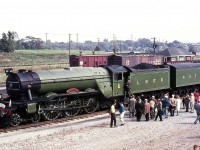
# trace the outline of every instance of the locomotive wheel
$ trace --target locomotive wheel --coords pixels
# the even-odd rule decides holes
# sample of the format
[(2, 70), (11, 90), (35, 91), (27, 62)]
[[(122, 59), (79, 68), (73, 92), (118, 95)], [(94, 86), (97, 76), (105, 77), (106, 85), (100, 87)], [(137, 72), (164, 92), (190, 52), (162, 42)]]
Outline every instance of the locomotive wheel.
[(89, 107), (84, 108), (85, 112), (88, 113), (92, 113), (96, 111), (99, 107), (99, 104), (96, 98), (92, 97), (86, 100), (85, 101), (85, 105)]
[(75, 116), (79, 114), (77, 113), (79, 113), (81, 108), (80, 109), (81, 105), (81, 100), (77, 99), (76, 100), (68, 101), (65, 105), (65, 107), (71, 109), (66, 111), (65, 110), (65, 115), (69, 117)]
[(48, 104), (46, 108), (50, 110), (43, 110), (43, 115), (46, 120), (48, 120), (48, 121), (57, 119), (57, 118), (62, 114), (58, 111), (52, 109), (56, 109), (58, 107), (53, 104), (51, 105), (50, 103), (49, 106)]
[(34, 114), (31, 118), (31, 121), (34, 123), (39, 122), (41, 118), (40, 114), (38, 113)]
[(11, 116), (11, 120), (10, 125), (14, 127), (19, 125), (21, 123), (21, 119), (20, 115), (19, 115), (16, 113)]

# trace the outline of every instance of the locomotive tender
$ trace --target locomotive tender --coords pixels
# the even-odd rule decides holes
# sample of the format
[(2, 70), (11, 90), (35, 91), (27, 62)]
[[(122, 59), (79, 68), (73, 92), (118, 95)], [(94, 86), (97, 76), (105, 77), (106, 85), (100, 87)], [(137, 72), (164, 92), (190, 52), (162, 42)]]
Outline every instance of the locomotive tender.
[(16, 126), (25, 121), (30, 120), (33, 122), (39, 121), (41, 116), (46, 120), (52, 120), (59, 117), (74, 116), (83, 111), (87, 113), (91, 113), (97, 110), (101, 107), (104, 107), (109, 105), (112, 99), (123, 100), (126, 96), (127, 91), (126, 86), (127, 81), (130, 80), (131, 84), (131, 92), (136, 95), (140, 95), (142, 93), (150, 96), (153, 95), (160, 96), (165, 92), (169, 92), (177, 94), (184, 94), (193, 91), (196, 87), (198, 90), (200, 83), (200, 63), (187, 63), (182, 64), (173, 64), (164, 68), (144, 69), (136, 69), (128, 67), (113, 65), (115, 66), (95, 67), (73, 67), (56, 70), (50, 70), (31, 72), (33, 71), (19, 70), (15, 74), (11, 68), (5, 69), (6, 75), (7, 73), (6, 87), (9, 97), (0, 102), (8, 106), (9, 102), (12, 102), (11, 108), (13, 113), (11, 123), (12, 126)]

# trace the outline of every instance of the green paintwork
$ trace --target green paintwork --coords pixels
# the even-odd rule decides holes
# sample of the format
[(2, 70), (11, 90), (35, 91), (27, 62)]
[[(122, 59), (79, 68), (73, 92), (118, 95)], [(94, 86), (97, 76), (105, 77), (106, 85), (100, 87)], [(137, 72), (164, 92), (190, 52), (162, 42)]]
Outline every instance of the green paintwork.
[(114, 81), (113, 84), (113, 96), (120, 96), (124, 95), (124, 84), (125, 86), (124, 80), (117, 80), (119, 81)]
[(174, 75), (176, 75), (175, 79), (172, 80), (177, 84), (174, 86), (179, 87), (193, 85), (200, 84), (200, 79), (199, 81), (200, 75), (200, 69), (198, 68), (185, 68), (181, 69), (176, 69), (176, 74)]
[(164, 89), (169, 89), (170, 87), (170, 74), (169, 69), (162, 69), (156, 70), (158, 69), (154, 69), (150, 70), (143, 70), (135, 72), (133, 72), (130, 74), (131, 86), (131, 90), (133, 93), (137, 93), (153, 91)]
[(106, 77), (108, 78), (96, 79), (96, 83), (99, 88), (99, 89), (106, 98), (107, 96), (107, 98), (112, 96), (112, 84), (110, 78), (110, 76)]
[(85, 67), (71, 67), (65, 69), (55, 70), (41, 71), (36, 73), (39, 75), (41, 82), (41, 88), (39, 92), (43, 93), (52, 92), (61, 92), (66, 91), (71, 88), (76, 88), (82, 91), (83, 91), (89, 88), (98, 89), (96, 81), (98, 79), (102, 79), (110, 77), (106, 69), (102, 68)]
[(37, 111), (36, 106), (37, 106), (36, 103), (30, 103), (28, 104), (27, 105), (27, 112), (30, 113), (35, 113)]

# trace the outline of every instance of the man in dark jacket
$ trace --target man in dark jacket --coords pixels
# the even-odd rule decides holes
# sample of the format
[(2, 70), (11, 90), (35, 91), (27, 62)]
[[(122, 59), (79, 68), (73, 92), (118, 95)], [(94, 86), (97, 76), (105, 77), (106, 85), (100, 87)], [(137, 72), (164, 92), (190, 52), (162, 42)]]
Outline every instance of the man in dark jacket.
[(143, 104), (141, 99), (139, 98), (141, 97), (138, 97), (138, 101), (136, 102), (135, 106), (137, 121), (139, 121), (141, 120), (141, 117), (144, 112), (144, 104)]
[(6, 109), (4, 104), (1, 104), (0, 102), (0, 128), (3, 128), (10, 127), (10, 125), (11, 117), (12, 113), (10, 109)]
[(125, 85), (125, 89), (127, 93), (126, 97), (127, 96), (130, 98), (132, 94), (131, 93), (131, 81), (129, 77), (128, 80)]
[(136, 100), (134, 95), (132, 95), (129, 101), (129, 105), (128, 109), (129, 111), (129, 116), (130, 118), (134, 118), (135, 112), (135, 108)]
[(184, 99), (185, 106), (186, 108), (186, 112), (189, 112), (189, 109), (190, 97), (188, 93), (183, 99)]
[(168, 95), (169, 94), (165, 94), (164, 97), (163, 101), (162, 102), (163, 109), (165, 117), (166, 118), (168, 118), (168, 113), (170, 102)]
[(156, 104), (157, 114), (155, 118), (155, 120), (156, 122), (159, 115), (160, 121), (162, 121), (162, 104), (160, 99), (158, 99), (158, 102)]

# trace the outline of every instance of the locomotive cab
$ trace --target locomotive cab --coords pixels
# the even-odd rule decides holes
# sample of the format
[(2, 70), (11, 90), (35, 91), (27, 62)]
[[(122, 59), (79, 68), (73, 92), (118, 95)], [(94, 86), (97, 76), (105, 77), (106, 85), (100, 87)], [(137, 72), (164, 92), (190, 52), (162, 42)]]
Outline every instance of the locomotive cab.
[(111, 75), (113, 88), (112, 92), (113, 91), (112, 95), (115, 97), (116, 96), (123, 96), (125, 92), (124, 89), (126, 79), (125, 78), (125, 74), (127, 74), (127, 70), (124, 68), (126, 67), (115, 65), (111, 66), (108, 66), (107, 68), (109, 71)]

